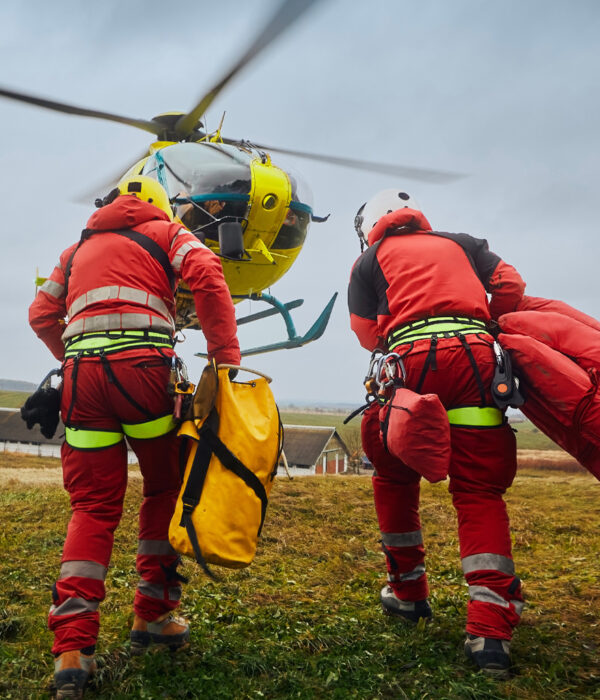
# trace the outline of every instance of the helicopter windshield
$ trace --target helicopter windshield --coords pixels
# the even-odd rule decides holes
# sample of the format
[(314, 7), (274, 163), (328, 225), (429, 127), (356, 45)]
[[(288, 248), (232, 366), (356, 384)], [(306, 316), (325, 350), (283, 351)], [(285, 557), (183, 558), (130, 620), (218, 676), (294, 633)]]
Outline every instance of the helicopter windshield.
[(234, 147), (223, 144), (201, 143), (180, 143), (161, 149), (148, 159), (144, 167), (144, 174), (156, 177), (165, 184), (170, 197), (174, 202), (175, 213), (190, 230), (203, 238), (218, 239), (217, 222), (225, 220), (240, 220), (246, 217), (251, 182), (250, 163), (252, 156)]
[(301, 177), (292, 170), (286, 168), (292, 191), (292, 196), (287, 216), (272, 245), (273, 250), (288, 250), (302, 246), (306, 237), (312, 214), (312, 196), (308, 187)]
[[(252, 179), (250, 164), (257, 154), (244, 151), (234, 146), (218, 143), (203, 142), (199, 143), (180, 143), (164, 147), (148, 158), (144, 166), (143, 173), (155, 178), (165, 185), (176, 214), (187, 228), (203, 240), (218, 241), (218, 224), (224, 221), (242, 221), (247, 218)], [(311, 218), (310, 193), (304, 182), (295, 174), (290, 174), (291, 200), (287, 216), (271, 247), (281, 250), (296, 248), (303, 244)]]

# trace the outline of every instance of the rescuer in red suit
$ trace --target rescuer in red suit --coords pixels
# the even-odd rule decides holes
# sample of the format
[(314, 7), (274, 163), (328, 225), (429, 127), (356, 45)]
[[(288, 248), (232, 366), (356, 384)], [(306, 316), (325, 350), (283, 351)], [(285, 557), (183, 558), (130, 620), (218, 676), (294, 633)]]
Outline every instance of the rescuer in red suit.
[(197, 315), (207, 340), (209, 357), (220, 363), (239, 364), (240, 354), (233, 306), (218, 257), (185, 228), (174, 222), (167, 193), (153, 178), (138, 176), (125, 180), (90, 218), (79, 242), (68, 248), (30, 307), (30, 325), (63, 365), (61, 412), (66, 431), (62, 452), (64, 483), (70, 496), (72, 512), (62, 556), (60, 575), (54, 586), (48, 626), (54, 632), (55, 678), (57, 697), (81, 697), (87, 677), (94, 669), (94, 654), (99, 626), (99, 605), (105, 596), (105, 579), (113, 545), (113, 534), (121, 517), (127, 478), (127, 441), (137, 455), (143, 479), (143, 500), (139, 515), (137, 567), (140, 577), (135, 594), (131, 652), (143, 652), (151, 642), (175, 648), (185, 645), (190, 637), (187, 623), (171, 613), (179, 604), (182, 577), (176, 571), (179, 560), (168, 540), (168, 528), (180, 486), (178, 452), (172, 398), (167, 391), (174, 355), (175, 286), (183, 278), (193, 293)]
[[(449, 413), (452, 452), (448, 483), (457, 515), (462, 569), (469, 587), (465, 653), (487, 674), (506, 677), (510, 664), (509, 643), (523, 606), (520, 580), (515, 576), (508, 520), (503, 494), (512, 483), (516, 469), (516, 443), (503, 412), (495, 406), (490, 391), (496, 363), (488, 323), (502, 314), (513, 311), (523, 296), (525, 284), (514, 268), (489, 251), (487, 241), (467, 235), (434, 231), (412, 198), (400, 190), (384, 190), (360, 208), (354, 222), (363, 247), (368, 246), (353, 266), (348, 294), (352, 328), (364, 349), (399, 353), (403, 357), (407, 373), (406, 386), (418, 393), (436, 393)], [(385, 451), (379, 433), (378, 406), (373, 404), (365, 413), (362, 426), (363, 448), (374, 464), (374, 498), (388, 570), (388, 584), (380, 593), (384, 612), (413, 621), (431, 617), (419, 507), (420, 475)]]

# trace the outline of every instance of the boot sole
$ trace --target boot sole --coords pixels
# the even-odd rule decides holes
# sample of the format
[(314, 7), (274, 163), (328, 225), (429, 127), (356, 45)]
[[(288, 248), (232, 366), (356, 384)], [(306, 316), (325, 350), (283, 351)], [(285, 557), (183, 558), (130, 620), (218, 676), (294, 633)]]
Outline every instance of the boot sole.
[(418, 624), (419, 620), (423, 619), (426, 623), (430, 623), (432, 620), (432, 616), (421, 616), (415, 619), (408, 617), (400, 612), (395, 611), (389, 609), (382, 605), (381, 607), (384, 615), (395, 618), (395, 619), (399, 619), (409, 624), (414, 625)]
[(509, 668), (491, 668), (481, 668), (481, 673), (495, 680), (506, 680), (510, 679), (511, 675)]
[(149, 649), (163, 650), (167, 649), (172, 652), (176, 652), (184, 650), (190, 646), (189, 641), (189, 631), (178, 635), (158, 635), (146, 632), (142, 632), (132, 631), (130, 635), (130, 651), (131, 655), (138, 656), (147, 653)]

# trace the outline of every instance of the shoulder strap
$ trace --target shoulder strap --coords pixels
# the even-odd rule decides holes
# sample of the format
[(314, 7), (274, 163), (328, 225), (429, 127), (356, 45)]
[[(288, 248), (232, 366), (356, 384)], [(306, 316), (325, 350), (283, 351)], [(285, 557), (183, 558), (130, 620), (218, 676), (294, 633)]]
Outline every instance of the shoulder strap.
[(105, 233), (115, 233), (125, 237), (135, 242), (143, 248), (160, 264), (164, 271), (170, 287), (173, 292), (175, 288), (175, 275), (171, 266), (169, 258), (166, 252), (153, 240), (146, 235), (132, 229), (101, 230), (83, 229), (80, 240), (68, 261), (64, 272), (65, 278), (64, 288), (66, 297), (70, 275), (74, 257), (81, 245), (93, 235)]

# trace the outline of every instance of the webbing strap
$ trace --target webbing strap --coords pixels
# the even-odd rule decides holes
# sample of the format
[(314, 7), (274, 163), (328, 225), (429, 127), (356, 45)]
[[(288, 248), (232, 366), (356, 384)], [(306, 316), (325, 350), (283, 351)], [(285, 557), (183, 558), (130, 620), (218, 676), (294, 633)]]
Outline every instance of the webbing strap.
[(75, 449), (86, 450), (95, 450), (110, 447), (117, 444), (123, 440), (124, 436), (122, 432), (78, 428), (65, 426), (65, 440), (67, 444)]
[(447, 334), (451, 336), (459, 332), (464, 333), (470, 333), (487, 332), (486, 323), (478, 319), (473, 319), (466, 317), (433, 317), (413, 322), (412, 322), (394, 330), (388, 335), (387, 343), (390, 352), (399, 345), (430, 337), (434, 334), (438, 334), (442, 335)]
[(122, 424), (123, 432), (129, 437), (136, 439), (150, 439), (162, 436), (170, 432), (177, 426), (172, 413), (168, 414), (154, 419), (132, 424)]
[(469, 406), (446, 410), (450, 425), (470, 427), (495, 427), (503, 424), (504, 418), (503, 412), (499, 409), (494, 407), (483, 407)]
[[(212, 449), (205, 440), (200, 439), (197, 443), (196, 450), (184, 492), (182, 496), (182, 514), (180, 526), (185, 528), (191, 543), (197, 562), (208, 576), (214, 580), (218, 580), (217, 576), (211, 571), (202, 553), (192, 519), (193, 511), (199, 503), (212, 454)], [(218, 430), (219, 413), (213, 408), (206, 419), (204, 425), (209, 423), (213, 429)]]
[(257, 534), (260, 535), (264, 522), (268, 500), (265, 488), (257, 476), (236, 457), (218, 437), (219, 416), (214, 406), (199, 431), (199, 438), (196, 451), (182, 498), (183, 509), (180, 525), (186, 529), (197, 561), (210, 578), (216, 579), (215, 575), (211, 572), (202, 554), (192, 519), (193, 511), (199, 503), (210, 461), (214, 453), (224, 467), (230, 470), (245, 482), (255, 493), (261, 503), (261, 519)]
[(65, 358), (67, 359), (80, 353), (84, 356), (96, 356), (102, 352), (111, 353), (130, 349), (148, 347), (173, 347), (173, 342), (170, 336), (166, 334), (148, 330), (124, 330), (120, 331), (109, 331), (102, 333), (86, 333), (67, 340), (65, 344)]
[(258, 536), (260, 536), (264, 522), (268, 500), (265, 488), (257, 476), (236, 457), (219, 438), (216, 433), (207, 430), (205, 434), (201, 433), (202, 437), (207, 439), (213, 451), (223, 466), (230, 470), (245, 482), (247, 486), (253, 490), (261, 503), (261, 518), (260, 525), (258, 529)]

